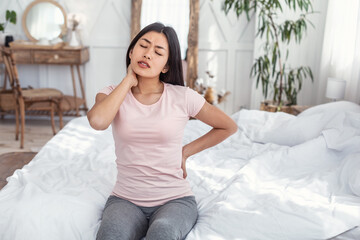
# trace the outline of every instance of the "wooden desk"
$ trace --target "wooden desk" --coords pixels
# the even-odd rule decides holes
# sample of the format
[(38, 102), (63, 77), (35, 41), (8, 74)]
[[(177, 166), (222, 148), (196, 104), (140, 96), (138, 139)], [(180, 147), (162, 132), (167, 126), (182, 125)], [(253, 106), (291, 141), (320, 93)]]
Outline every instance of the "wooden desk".
[[(40, 64), (63, 65), (69, 65), (70, 67), (73, 87), (73, 96), (65, 96), (65, 100), (71, 103), (66, 107), (70, 108), (65, 110), (76, 110), (76, 116), (79, 116), (79, 111), (82, 110), (86, 111), (88, 110), (86, 102), (85, 93), (80, 70), (80, 65), (84, 64), (89, 61), (89, 47), (83, 47), (75, 48), (65, 47), (58, 49), (42, 49), (32, 48), (27, 46), (22, 48), (18, 46), (11, 49), (13, 53), (15, 58), (16, 64)], [(74, 67), (76, 67), (79, 82), (81, 91), (81, 96), (79, 97), (77, 96), (75, 75), (74, 71)], [(0, 63), (3, 63), (2, 55), (0, 53)], [(4, 88), (6, 90), (6, 77), (5, 75)], [(66, 114), (69, 115), (74, 115), (72, 114)]]

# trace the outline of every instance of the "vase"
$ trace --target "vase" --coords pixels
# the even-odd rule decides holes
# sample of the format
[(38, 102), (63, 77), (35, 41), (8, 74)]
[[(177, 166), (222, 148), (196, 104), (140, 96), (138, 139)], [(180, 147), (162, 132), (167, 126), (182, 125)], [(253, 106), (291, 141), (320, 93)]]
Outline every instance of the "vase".
[(80, 46), (80, 44), (77, 38), (77, 36), (76, 31), (71, 31), (70, 42), (69, 41), (69, 46), (75, 47)]

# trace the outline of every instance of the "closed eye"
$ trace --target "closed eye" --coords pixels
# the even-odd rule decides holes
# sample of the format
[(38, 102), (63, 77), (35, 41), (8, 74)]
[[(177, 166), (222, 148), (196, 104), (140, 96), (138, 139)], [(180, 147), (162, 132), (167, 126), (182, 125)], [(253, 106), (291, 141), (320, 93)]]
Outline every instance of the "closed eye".
[[(145, 48), (147, 48), (147, 46), (140, 44), (140, 47)], [(160, 56), (164, 56), (158, 52), (155, 51), (156, 54)]]

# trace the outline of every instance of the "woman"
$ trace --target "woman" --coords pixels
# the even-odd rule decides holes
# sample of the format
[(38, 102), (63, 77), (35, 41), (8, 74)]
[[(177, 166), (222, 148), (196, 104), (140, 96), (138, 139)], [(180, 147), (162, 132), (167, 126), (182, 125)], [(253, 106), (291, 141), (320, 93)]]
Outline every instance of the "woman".
[[(144, 28), (131, 42), (126, 55), (127, 74), (119, 85), (105, 88), (97, 94), (95, 104), (87, 115), (91, 126), (97, 130), (105, 130), (111, 123), (115, 142), (116, 160), (118, 172), (116, 184), (104, 208), (101, 225), (97, 234), (97, 239), (140, 239), (145, 236), (147, 240), (174, 239), (184, 239), (195, 223), (198, 215), (196, 202), (186, 178), (186, 160), (190, 156), (219, 143), (237, 131), (237, 125), (224, 112), (205, 102), (204, 98), (193, 90), (184, 86), (179, 43), (175, 31), (170, 27), (166, 27), (160, 23), (154, 23)], [(190, 115), (213, 127), (207, 134), (182, 147), (183, 132)]]

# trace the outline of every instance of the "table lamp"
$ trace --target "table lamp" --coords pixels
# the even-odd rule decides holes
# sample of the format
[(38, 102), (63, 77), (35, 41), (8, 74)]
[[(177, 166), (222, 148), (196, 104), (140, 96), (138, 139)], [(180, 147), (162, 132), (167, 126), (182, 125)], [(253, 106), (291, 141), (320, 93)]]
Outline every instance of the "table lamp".
[(343, 99), (345, 94), (346, 81), (340, 79), (334, 78), (328, 78), (326, 92), (326, 97), (334, 101), (341, 99)]

